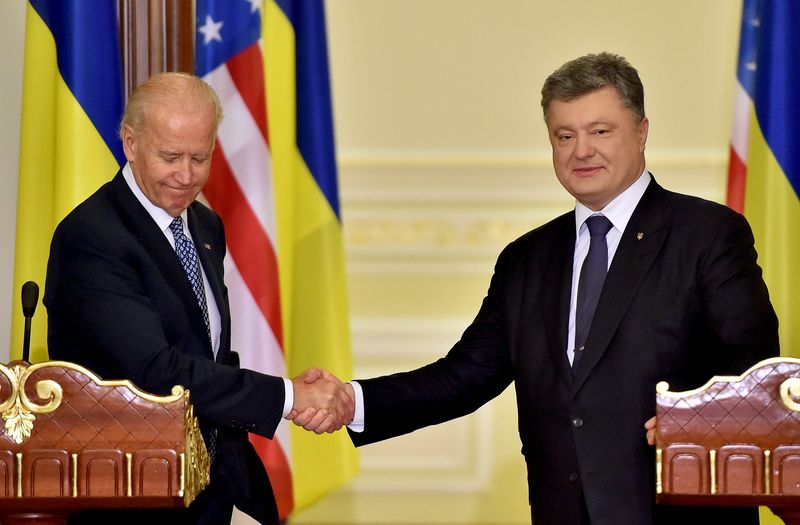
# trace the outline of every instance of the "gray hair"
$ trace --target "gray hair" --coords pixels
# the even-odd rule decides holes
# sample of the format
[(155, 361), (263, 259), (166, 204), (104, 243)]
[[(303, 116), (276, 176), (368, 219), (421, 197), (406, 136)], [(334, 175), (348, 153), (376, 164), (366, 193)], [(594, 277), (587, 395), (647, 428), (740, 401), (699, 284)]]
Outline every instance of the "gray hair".
[(210, 105), (215, 115), (215, 132), (223, 118), (223, 111), (219, 98), (213, 89), (204, 81), (198, 77), (190, 74), (178, 72), (167, 72), (154, 75), (133, 90), (129, 97), (119, 128), (119, 134), (122, 139), (125, 126), (129, 126), (137, 132), (143, 129), (150, 105), (159, 102), (173, 105), (181, 108), (202, 110)]
[(555, 100), (567, 102), (607, 86), (613, 87), (617, 92), (624, 106), (632, 110), (640, 121), (645, 118), (643, 86), (637, 71), (624, 57), (606, 52), (596, 54), (588, 54), (565, 63), (546, 79), (541, 92), (542, 98), (541, 102), (545, 120), (547, 120), (551, 103)]

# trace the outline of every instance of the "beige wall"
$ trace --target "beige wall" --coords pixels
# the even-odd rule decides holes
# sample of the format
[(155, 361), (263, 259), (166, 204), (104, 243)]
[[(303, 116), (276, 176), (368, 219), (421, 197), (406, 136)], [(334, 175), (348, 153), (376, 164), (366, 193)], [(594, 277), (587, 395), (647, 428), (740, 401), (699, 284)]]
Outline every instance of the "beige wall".
[[(652, 121), (647, 162), (659, 181), (673, 189), (721, 200), (723, 193), (740, 2), (730, 0), (638, 0), (550, 2), (529, 0), (328, 0), (329, 35), (344, 222), (346, 229), (356, 375), (361, 377), (418, 367), (446, 352), (477, 310), (486, 288), (496, 253), (513, 237), (571, 208), (572, 202), (554, 180), (537, 96), (545, 76), (563, 62), (588, 51), (609, 50), (625, 55), (638, 67), (645, 84), (647, 112)], [(394, 441), (362, 448), (362, 472), (354, 481), (299, 515), (293, 523), (517, 524), (528, 521), (525, 474), (516, 433), (514, 395), (510, 390), (474, 415)], [(4, 73), (0, 88), (0, 150), (4, 163), (0, 181), (0, 336), (8, 338), (24, 2), (0, 2), (0, 64)]]

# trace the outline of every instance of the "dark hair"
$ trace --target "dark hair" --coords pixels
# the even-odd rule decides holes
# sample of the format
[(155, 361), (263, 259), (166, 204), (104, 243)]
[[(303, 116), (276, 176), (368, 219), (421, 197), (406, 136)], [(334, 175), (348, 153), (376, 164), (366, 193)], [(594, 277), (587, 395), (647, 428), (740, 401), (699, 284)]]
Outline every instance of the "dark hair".
[(624, 106), (632, 110), (640, 121), (645, 118), (643, 86), (637, 71), (624, 57), (606, 52), (596, 54), (587, 54), (563, 64), (546, 79), (541, 92), (542, 98), (541, 103), (546, 121), (550, 105), (554, 100), (569, 101), (601, 88), (608, 86), (615, 88)]

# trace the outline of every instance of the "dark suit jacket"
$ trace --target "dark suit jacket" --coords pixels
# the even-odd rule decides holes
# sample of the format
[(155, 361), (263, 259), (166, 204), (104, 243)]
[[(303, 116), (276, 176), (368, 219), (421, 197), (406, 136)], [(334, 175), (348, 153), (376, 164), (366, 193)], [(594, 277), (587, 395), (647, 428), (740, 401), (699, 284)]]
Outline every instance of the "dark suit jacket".
[[(751, 231), (744, 217), (721, 205), (667, 191), (652, 181), (626, 227), (606, 279), (582, 358), (573, 372), (566, 357), (567, 329), (575, 237), (574, 212), (567, 213), (512, 242), (499, 256), (487, 296), (473, 322), (447, 356), (418, 370), (360, 382), (364, 391), (365, 433), (350, 433), (357, 446), (385, 439), (470, 413), (514, 382), (517, 396), (519, 432), (528, 469), (530, 503), (535, 524), (579, 525), (582, 496), (593, 525), (605, 525), (691, 522), (703, 510), (654, 507), (655, 484), (654, 451), (645, 441), (644, 422), (655, 414), (655, 383), (667, 379), (674, 391), (700, 386), (713, 375), (741, 373), (752, 364), (778, 353), (777, 322), (756, 258)], [(757, 523), (757, 515), (740, 508), (723, 521), (712, 511), (708, 523)]]
[(49, 357), (81, 363), (105, 379), (127, 378), (144, 390), (165, 396), (175, 384), (190, 389), (194, 409), (206, 437), (210, 428), (218, 428), (218, 452), (213, 470), (235, 485), (230, 492), (238, 507), (265, 523), (278, 523), (275, 504), (268, 478), (247, 439), (248, 430), (271, 438), (281, 418), (285, 393), (282, 379), (240, 369), (230, 346), (230, 312), (223, 277), (223, 260), (226, 248), (222, 222), (214, 212), (196, 201), (188, 208), (188, 225), (221, 315), (221, 341), (215, 364), (200, 308), (174, 249), (119, 174), (74, 210), (57, 226), (51, 246), (44, 300), (48, 313)]

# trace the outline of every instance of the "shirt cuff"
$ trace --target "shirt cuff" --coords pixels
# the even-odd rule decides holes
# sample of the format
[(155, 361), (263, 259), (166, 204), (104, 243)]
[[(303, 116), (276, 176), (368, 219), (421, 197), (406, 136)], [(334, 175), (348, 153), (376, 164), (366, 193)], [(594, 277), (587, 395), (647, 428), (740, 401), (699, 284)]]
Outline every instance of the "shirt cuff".
[(294, 400), (293, 384), (291, 380), (287, 378), (283, 378), (285, 389), (285, 394), (283, 412), (282, 417), (285, 418), (287, 417), (293, 408)]
[(353, 387), (355, 395), (355, 411), (353, 420), (347, 425), (348, 429), (354, 432), (359, 433), (364, 431), (364, 402), (362, 386), (356, 381), (350, 381), (349, 384)]

